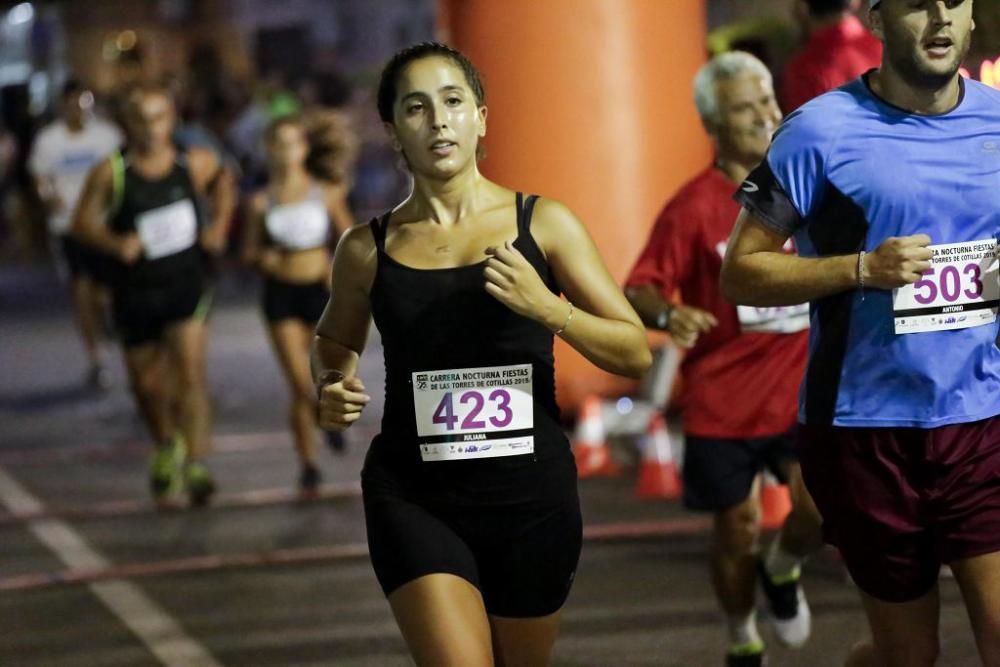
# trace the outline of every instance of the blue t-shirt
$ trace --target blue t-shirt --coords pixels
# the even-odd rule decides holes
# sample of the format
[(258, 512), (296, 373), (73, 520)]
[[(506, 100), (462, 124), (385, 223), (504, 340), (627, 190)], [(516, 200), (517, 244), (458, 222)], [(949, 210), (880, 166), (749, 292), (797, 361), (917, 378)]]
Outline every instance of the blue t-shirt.
[[(943, 293), (961, 302), (960, 293), (985, 295), (974, 305), (894, 311), (894, 291), (881, 289), (849, 290), (811, 303), (810, 361), (800, 393), (799, 420), (805, 423), (866, 427), (930, 427), (975, 421), (1000, 414), (1000, 323), (996, 319), (997, 268), (996, 247), (1000, 237), (1000, 91), (963, 79), (960, 101), (951, 111), (938, 115), (916, 115), (887, 103), (871, 92), (866, 75), (807, 104), (788, 117), (777, 132), (767, 157), (744, 183), (735, 198), (765, 224), (781, 234), (793, 235), (802, 256), (831, 256), (875, 250), (888, 237), (926, 233), (933, 245), (964, 244), (936, 252), (954, 254), (955, 266), (936, 265), (944, 270), (926, 278), (930, 285), (918, 283), (921, 298)], [(985, 323), (965, 328), (899, 333), (909, 315), (936, 322), (935, 328), (958, 327), (975, 316)], [(957, 262), (974, 256), (957, 254), (974, 249), (989, 257), (974, 268)]]

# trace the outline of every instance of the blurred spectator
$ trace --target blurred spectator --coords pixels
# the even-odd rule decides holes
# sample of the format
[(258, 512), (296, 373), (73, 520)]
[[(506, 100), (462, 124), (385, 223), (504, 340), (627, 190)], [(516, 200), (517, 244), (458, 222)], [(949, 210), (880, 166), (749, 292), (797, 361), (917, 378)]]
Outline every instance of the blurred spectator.
[(103, 101), (107, 108), (106, 114), (122, 129), (127, 128), (126, 117), (127, 101), (130, 91), (148, 81), (145, 72), (145, 60), (143, 48), (140, 44), (136, 44), (132, 49), (119, 52), (114, 62), (113, 72), (114, 76), (114, 87)]
[(5, 256), (8, 251), (12, 231), (9, 224), (8, 207), (8, 192), (9, 176), (14, 170), (17, 153), (17, 146), (14, 136), (8, 132), (2, 120), (0, 120), (0, 246), (3, 250), (0, 256)]
[(882, 50), (881, 42), (875, 38), (855, 15), (859, 6), (859, 0), (796, 0), (795, 12), (806, 36), (806, 43), (793, 57), (785, 68), (782, 89), (782, 105), (785, 113), (790, 113), (813, 98), (848, 82), (870, 69), (880, 66)]
[(63, 88), (59, 118), (39, 132), (31, 151), (28, 164), (38, 196), (45, 209), (50, 237), (58, 246), (69, 273), (72, 299), (79, 334), (90, 364), (87, 383), (94, 388), (106, 388), (109, 375), (102, 362), (99, 335), (107, 298), (106, 291), (100, 284), (103, 259), (98, 253), (75, 240), (69, 234), (72, 213), (82, 191), (87, 174), (95, 164), (117, 149), (122, 143), (122, 133), (113, 125), (92, 115), (94, 100), (92, 92), (78, 82), (71, 80)]
[(27, 84), (15, 84), (0, 88), (0, 123), (6, 126), (10, 138), (8, 148), (10, 160), (7, 170), (6, 191), (2, 204), (9, 235), (3, 252), (4, 256), (15, 256), (21, 259), (33, 259), (45, 254), (46, 243), (40, 203), (35, 195), (32, 180), (27, 167), (27, 149), (34, 141), (35, 123), (30, 111), (30, 94)]
[[(183, 76), (171, 74), (163, 78), (163, 87), (171, 94), (178, 116), (173, 135), (173, 140), (177, 147), (184, 150), (194, 147), (201, 147), (210, 150), (220, 163), (237, 171), (237, 163), (225, 146), (208, 124), (210, 120), (207, 113), (198, 105), (192, 102), (192, 98), (197, 96), (194, 85), (188, 84)], [(225, 113), (220, 108), (219, 113)]]
[(283, 76), (276, 70), (265, 75), (255, 88), (253, 95), (230, 125), (226, 138), (235, 152), (244, 173), (244, 189), (254, 189), (262, 185), (266, 178), (266, 169), (267, 161), (264, 137), (267, 129), (273, 120), (285, 116), (297, 114), (303, 109), (297, 97), (287, 88)]

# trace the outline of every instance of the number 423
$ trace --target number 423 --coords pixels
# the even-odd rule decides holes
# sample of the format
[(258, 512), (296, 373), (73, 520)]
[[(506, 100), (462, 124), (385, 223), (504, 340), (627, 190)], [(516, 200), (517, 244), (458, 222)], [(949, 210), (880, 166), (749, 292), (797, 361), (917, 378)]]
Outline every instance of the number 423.
[[(457, 400), (458, 409), (452, 392), (446, 392), (432, 415), (432, 423), (445, 425), (448, 431), (453, 430), (461, 418), (461, 430), (487, 429), (487, 421), (497, 428), (504, 428), (512, 422), (514, 414), (510, 406), (511, 396), (507, 389), (495, 389), (486, 396), (481, 392), (476, 390), (463, 392)], [(456, 412), (466, 412), (463, 418)], [(490, 406), (486, 406), (487, 401), (492, 402)], [(484, 408), (488, 410), (487, 414), (483, 414)]]

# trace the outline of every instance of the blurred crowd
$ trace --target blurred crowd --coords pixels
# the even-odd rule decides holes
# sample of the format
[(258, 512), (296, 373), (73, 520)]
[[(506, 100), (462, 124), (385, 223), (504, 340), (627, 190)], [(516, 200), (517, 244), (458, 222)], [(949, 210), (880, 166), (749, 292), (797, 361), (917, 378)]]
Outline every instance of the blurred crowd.
[[(185, 71), (170, 72), (151, 80), (141, 42), (107, 63), (114, 85), (102, 91), (71, 77), (53, 85), (48, 107), (40, 114), (31, 113), (27, 86), (10, 86), (2, 92), (3, 112), (0, 116), (0, 263), (37, 260), (49, 256), (52, 242), (45, 222), (52, 212), (45, 199), (45, 191), (31, 165), (39, 134), (48, 126), (65, 121), (66, 85), (81, 92), (71, 100), (89, 120), (114, 124), (127, 142), (122, 108), (130, 90), (142, 84), (162, 84), (171, 92), (179, 115), (175, 141), (181, 147), (203, 146), (210, 149), (237, 173), (240, 193), (247, 196), (266, 181), (265, 131), (276, 118), (301, 115), (308, 123), (314, 159), (328, 162), (312, 166), (317, 173), (327, 172), (331, 181), (350, 183), (352, 208), (362, 217), (375, 212), (397, 197), (406, 184), (404, 173), (396, 168), (394, 155), (382, 139), (382, 130), (371, 112), (370, 89), (352, 84), (347, 77), (335, 72), (309, 72), (307, 67), (294, 81), (280, 71), (268, 71), (251, 80), (236, 80), (226, 75), (216, 50), (208, 44), (194, 50)], [(231, 228), (231, 249), (239, 236), (244, 214), (240, 205)]]

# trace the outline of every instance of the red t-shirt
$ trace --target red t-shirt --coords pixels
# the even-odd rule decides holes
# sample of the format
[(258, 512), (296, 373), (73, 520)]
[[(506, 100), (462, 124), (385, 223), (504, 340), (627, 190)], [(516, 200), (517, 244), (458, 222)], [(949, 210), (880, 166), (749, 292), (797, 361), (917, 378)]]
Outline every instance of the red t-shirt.
[(685, 433), (706, 437), (742, 439), (770, 436), (787, 432), (796, 421), (799, 384), (804, 374), (808, 345), (807, 314), (799, 307), (794, 318), (788, 318), (792, 309), (783, 309), (785, 327), (800, 328), (794, 333), (765, 333), (743, 330), (759, 328), (760, 312), (775, 314), (776, 309), (739, 308), (725, 300), (718, 285), (724, 251), (741, 207), (730, 197), (738, 186), (712, 166), (684, 186), (660, 213), (649, 239), (625, 284), (630, 287), (654, 285), (668, 301), (678, 289), (683, 303), (712, 313), (720, 323), (713, 330), (700, 336), (694, 348), (686, 352), (681, 368), (684, 383), (682, 401)]
[(850, 16), (839, 23), (822, 29), (811, 35), (806, 44), (786, 65), (783, 78), (782, 107), (786, 113), (790, 113), (813, 98), (847, 83), (870, 69), (880, 66), (882, 55), (882, 45), (855, 16)]

